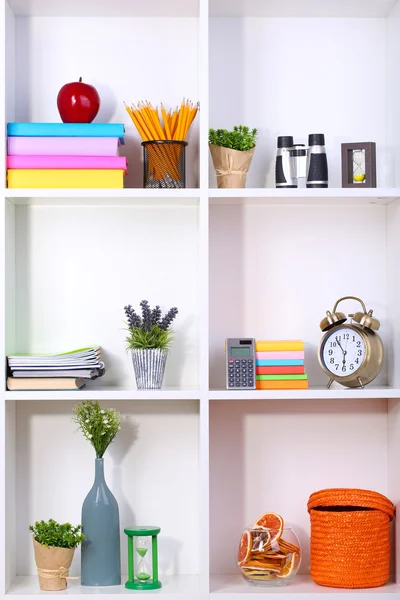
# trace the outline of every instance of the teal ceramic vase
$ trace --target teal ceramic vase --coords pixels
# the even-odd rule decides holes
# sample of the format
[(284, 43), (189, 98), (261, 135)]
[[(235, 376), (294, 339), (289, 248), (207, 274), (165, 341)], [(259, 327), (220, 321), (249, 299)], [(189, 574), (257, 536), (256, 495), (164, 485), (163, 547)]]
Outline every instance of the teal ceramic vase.
[(104, 476), (104, 458), (96, 458), (95, 465), (95, 481), (84, 501), (82, 509), (82, 529), (85, 536), (81, 550), (81, 584), (85, 586), (112, 586), (121, 584), (119, 510), (117, 502), (107, 485)]

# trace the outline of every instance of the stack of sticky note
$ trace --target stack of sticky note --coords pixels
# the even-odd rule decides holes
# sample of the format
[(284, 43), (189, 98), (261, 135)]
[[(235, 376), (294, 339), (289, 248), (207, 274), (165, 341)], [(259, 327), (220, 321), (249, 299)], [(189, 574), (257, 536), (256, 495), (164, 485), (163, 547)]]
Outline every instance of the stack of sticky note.
[(124, 124), (78, 123), (9, 123), (7, 127), (8, 140), (7, 171), (8, 188), (123, 188), (127, 164), (126, 157), (118, 157), (118, 147), (124, 140)]
[(280, 341), (256, 341), (256, 389), (308, 389), (308, 380), (304, 364), (304, 341), (296, 340), (287, 341), (284, 340)]

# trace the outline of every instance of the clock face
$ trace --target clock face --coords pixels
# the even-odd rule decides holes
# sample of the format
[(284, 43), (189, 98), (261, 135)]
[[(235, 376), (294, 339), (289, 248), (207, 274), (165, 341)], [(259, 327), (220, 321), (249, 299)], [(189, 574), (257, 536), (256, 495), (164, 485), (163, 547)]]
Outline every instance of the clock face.
[(321, 353), (322, 361), (326, 368), (336, 377), (344, 377), (355, 374), (362, 364), (364, 360), (366, 352), (365, 344), (361, 335), (355, 330), (348, 328), (340, 328), (332, 331), (325, 341)]

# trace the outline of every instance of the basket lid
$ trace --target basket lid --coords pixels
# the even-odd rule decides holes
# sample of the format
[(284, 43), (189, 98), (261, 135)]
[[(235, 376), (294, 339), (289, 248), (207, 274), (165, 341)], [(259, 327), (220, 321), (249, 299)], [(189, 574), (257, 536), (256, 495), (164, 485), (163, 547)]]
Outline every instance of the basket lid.
[(382, 511), (390, 517), (391, 521), (394, 516), (395, 508), (392, 502), (382, 494), (373, 491), (367, 490), (347, 488), (331, 488), (315, 492), (310, 496), (307, 507), (309, 512), (313, 509), (323, 507), (343, 507), (348, 506), (364, 508), (369, 508)]

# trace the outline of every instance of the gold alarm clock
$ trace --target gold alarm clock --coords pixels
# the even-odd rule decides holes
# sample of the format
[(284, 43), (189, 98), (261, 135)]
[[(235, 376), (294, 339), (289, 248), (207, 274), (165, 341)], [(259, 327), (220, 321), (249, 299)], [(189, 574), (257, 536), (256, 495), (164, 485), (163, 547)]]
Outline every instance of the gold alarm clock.
[[(339, 299), (334, 305), (332, 313), (328, 310), (325, 317), (320, 324), (320, 328), (325, 333), (319, 345), (318, 357), (321, 368), (329, 376), (328, 389), (334, 380), (347, 387), (363, 387), (375, 379), (381, 370), (384, 357), (384, 351), (382, 341), (376, 332), (380, 326), (379, 321), (372, 316), (373, 310), (367, 311), (364, 302), (359, 298), (352, 296), (346, 296)], [(340, 302), (348, 299), (352, 299), (357, 301), (361, 304), (363, 312), (357, 312), (347, 316), (353, 321), (346, 325), (347, 318), (345, 314), (337, 311), (337, 307)]]

